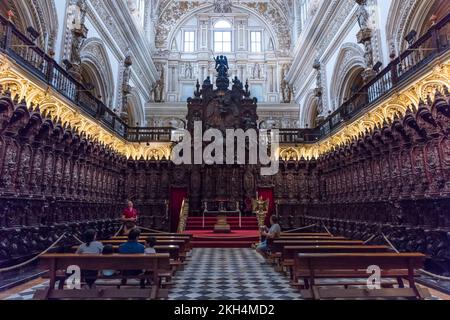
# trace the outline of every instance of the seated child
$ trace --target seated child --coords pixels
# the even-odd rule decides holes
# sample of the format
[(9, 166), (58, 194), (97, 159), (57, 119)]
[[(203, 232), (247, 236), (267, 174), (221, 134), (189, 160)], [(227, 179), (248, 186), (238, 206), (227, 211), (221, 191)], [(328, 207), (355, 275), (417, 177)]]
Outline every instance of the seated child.
[(156, 254), (156, 251), (154, 247), (155, 247), (156, 243), (156, 239), (153, 237), (149, 237), (146, 239), (145, 246), (145, 254)]
[[(156, 244), (156, 239), (153, 237), (148, 237), (145, 242), (145, 254), (156, 254), (155, 246)], [(144, 274), (150, 276), (153, 276), (153, 272), (145, 271), (144, 269)], [(147, 286), (148, 285), (151, 285), (152, 283), (149, 277), (146, 281)]]
[[(105, 245), (102, 252), (103, 255), (110, 255), (114, 254), (114, 249), (112, 245)], [(111, 277), (115, 275), (116, 273), (116, 271), (114, 270), (102, 270), (102, 272), (103, 276), (107, 277)]]

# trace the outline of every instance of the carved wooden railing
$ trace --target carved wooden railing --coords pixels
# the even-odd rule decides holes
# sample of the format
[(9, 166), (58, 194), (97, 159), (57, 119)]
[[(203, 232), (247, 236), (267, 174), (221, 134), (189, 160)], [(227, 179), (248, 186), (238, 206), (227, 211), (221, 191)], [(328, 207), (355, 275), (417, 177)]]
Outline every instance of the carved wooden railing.
[[(351, 97), (326, 119), (316, 129), (280, 129), (280, 141), (284, 143), (313, 143), (331, 134), (348, 121), (374, 106), (384, 97), (395, 90), (419, 72), (432, 61), (448, 51), (450, 44), (448, 37), (450, 14), (431, 27), (428, 31), (409, 48), (395, 59), (372, 80)], [(96, 119), (101, 123), (122, 137), (132, 142), (150, 142), (154, 141), (169, 142), (171, 137), (170, 128), (131, 128), (117, 115), (106, 106), (82, 85), (73, 78), (49, 56), (24, 35), (9, 21), (0, 15), (0, 50), (30, 72), (45, 82), (76, 105), (85, 113)]]

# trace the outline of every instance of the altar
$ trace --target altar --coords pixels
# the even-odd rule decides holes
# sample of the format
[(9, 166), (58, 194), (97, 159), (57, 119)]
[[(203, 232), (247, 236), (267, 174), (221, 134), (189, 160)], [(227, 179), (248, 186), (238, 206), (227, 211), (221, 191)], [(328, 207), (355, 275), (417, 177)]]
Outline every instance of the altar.
[(230, 201), (222, 200), (216, 201), (204, 201), (203, 205), (204, 211), (203, 209), (202, 222), (202, 227), (205, 228), (205, 218), (211, 216), (217, 216), (217, 220), (214, 226), (214, 233), (221, 234), (231, 233), (231, 227), (228, 221), (228, 216), (237, 214), (239, 218), (239, 228), (243, 227), (242, 226), (242, 213), (240, 209), (239, 202), (235, 202), (234, 210), (229, 210), (230, 207), (233, 208), (233, 206), (230, 206)]

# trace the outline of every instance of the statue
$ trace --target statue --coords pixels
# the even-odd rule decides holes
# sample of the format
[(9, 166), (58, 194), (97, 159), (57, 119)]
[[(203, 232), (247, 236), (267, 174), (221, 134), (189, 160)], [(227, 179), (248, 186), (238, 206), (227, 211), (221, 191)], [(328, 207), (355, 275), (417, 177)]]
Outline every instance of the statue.
[(255, 214), (256, 214), (258, 221), (258, 225), (260, 228), (265, 226), (265, 222), (267, 214), (269, 210), (269, 200), (262, 200), (264, 199), (261, 195), (258, 199), (254, 200), (252, 200), (252, 209)]
[(283, 103), (289, 103), (291, 102), (291, 98), (292, 92), (290, 87), (287, 81), (286, 80), (282, 80), (281, 87), (282, 97)]
[(121, 116), (124, 120), (128, 118), (127, 112), (126, 111), (128, 104), (128, 96), (131, 92), (131, 89), (129, 83), (131, 71), (132, 61), (131, 56), (128, 51), (124, 63), (124, 67), (122, 83), (122, 112)]
[(262, 71), (261, 73), (261, 67), (259, 63), (255, 63), (254, 67), (253, 68), (253, 78), (255, 79), (259, 79), (263, 78), (261, 76)]
[(366, 0), (356, 0), (356, 1), (359, 5), (358, 12), (357, 10), (357, 15), (358, 23), (361, 29), (365, 29), (369, 28), (369, 23), (370, 17), (366, 7)]
[(185, 78), (188, 79), (192, 79), (193, 75), (193, 70), (192, 65), (189, 61), (185, 66)]
[(153, 98), (154, 102), (159, 103), (164, 101), (163, 97), (164, 95), (164, 84), (165, 80), (164, 75), (164, 66), (160, 64), (156, 65), (160, 77), (153, 86), (152, 88)]
[(227, 77), (229, 68), (228, 61), (226, 56), (221, 55), (216, 58), (214, 58), (216, 64), (215, 65), (215, 69), (218, 73), (218, 77)]
[(231, 0), (215, 0), (214, 5), (214, 12), (217, 13), (230, 13), (232, 12), (231, 7), (232, 5)]

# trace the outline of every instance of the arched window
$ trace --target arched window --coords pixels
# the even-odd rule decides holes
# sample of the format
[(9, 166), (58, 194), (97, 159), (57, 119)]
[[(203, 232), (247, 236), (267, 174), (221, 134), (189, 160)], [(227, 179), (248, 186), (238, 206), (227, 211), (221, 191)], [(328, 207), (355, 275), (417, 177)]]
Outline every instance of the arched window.
[(220, 20), (214, 24), (214, 51), (220, 53), (227, 53), (232, 52), (232, 27), (231, 23), (225, 20)]

